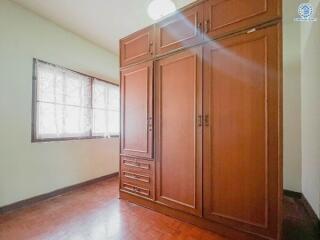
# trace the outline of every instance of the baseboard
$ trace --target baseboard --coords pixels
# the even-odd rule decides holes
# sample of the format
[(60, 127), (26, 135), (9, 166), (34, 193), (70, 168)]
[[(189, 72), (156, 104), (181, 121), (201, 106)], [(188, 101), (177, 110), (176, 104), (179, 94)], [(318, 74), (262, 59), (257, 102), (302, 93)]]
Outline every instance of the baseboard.
[(303, 206), (307, 212), (310, 218), (315, 225), (319, 225), (320, 223), (320, 221), (318, 217), (315, 212), (311, 206), (308, 201), (302, 193), (292, 191), (288, 190), (284, 190), (284, 195), (290, 197), (298, 199), (300, 199)]
[(289, 190), (284, 190), (284, 195), (288, 197), (296, 198), (297, 199), (301, 199), (303, 195), (302, 193)]
[(114, 177), (118, 176), (118, 172), (110, 174), (90, 180), (77, 184), (63, 188), (47, 193), (40, 195), (27, 199), (17, 202), (1, 207), (0, 208), (0, 214), (6, 213), (17, 209), (29, 206), (34, 204), (66, 193), (83, 187), (91, 184), (95, 183)]

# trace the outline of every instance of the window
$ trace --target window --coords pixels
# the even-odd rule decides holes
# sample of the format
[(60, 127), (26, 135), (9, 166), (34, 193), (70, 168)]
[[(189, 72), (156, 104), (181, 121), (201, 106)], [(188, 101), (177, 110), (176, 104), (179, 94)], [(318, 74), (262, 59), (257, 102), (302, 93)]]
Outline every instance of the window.
[(117, 85), (104, 81), (61, 67), (35, 59), (34, 62), (34, 94), (33, 137), (33, 141), (60, 140), (119, 136), (119, 131), (120, 114), (119, 107), (120, 103), (119, 88)]

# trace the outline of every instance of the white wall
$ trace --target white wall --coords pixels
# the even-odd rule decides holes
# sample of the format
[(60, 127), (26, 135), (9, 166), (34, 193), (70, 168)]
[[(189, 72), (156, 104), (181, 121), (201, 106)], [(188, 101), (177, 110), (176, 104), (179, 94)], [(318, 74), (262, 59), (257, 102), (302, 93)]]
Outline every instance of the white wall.
[(311, 23), (301, 23), (301, 76), (302, 118), (302, 192), (320, 218), (320, 18), (320, 0), (312, 0), (311, 2), (314, 7), (319, 21)]
[(31, 143), (31, 117), (32, 95), (32, 58), (34, 57), (107, 80), (118, 82), (118, 61), (117, 57), (69, 32), (7, 0), (0, 0), (0, 125), (0, 207), (21, 200), (118, 171), (119, 138), (110, 139), (70, 141), (47, 143)]
[(299, 192), (302, 190), (301, 183), (301, 159), (302, 155), (301, 146), (301, 75), (300, 36), (300, 24), (294, 21), (294, 18), (297, 17), (297, 8), (300, 0), (284, 0), (283, 3), (283, 102), (283, 128), (284, 132), (283, 137), (284, 146), (283, 144), (284, 180), (284, 189)]
[(297, 6), (304, 1), (296, 0), (284, 0), (283, 5), (283, 33), (284, 97), (284, 188), (290, 190), (302, 192), (320, 218), (320, 64), (320, 0), (312, 0), (310, 1), (318, 18), (318, 22), (297, 22), (293, 19), (297, 17)]

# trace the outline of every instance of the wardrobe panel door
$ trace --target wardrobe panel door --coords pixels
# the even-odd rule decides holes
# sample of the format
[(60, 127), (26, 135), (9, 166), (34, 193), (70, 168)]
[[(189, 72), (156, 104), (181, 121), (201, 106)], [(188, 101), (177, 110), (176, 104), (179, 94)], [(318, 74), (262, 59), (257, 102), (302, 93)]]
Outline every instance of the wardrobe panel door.
[(147, 62), (121, 71), (121, 146), (121, 154), (129, 155), (148, 158), (152, 158), (153, 136), (153, 84), (153, 62)]
[(132, 34), (127, 37), (120, 40), (120, 63), (121, 67), (134, 63), (139, 62), (150, 59), (153, 57), (154, 47), (154, 26), (151, 26)]
[(199, 5), (178, 13), (172, 16), (168, 17), (162, 21), (156, 24), (156, 34), (157, 38), (156, 49), (157, 55), (159, 55), (175, 50), (193, 45), (199, 43), (203, 40), (202, 30), (203, 14), (203, 4)]
[(240, 35), (223, 40), (207, 44), (204, 51), (205, 61), (204, 73), (205, 107), (206, 124), (204, 133), (204, 214), (206, 218), (247, 231), (260, 234), (276, 240), (279, 236), (281, 221), (280, 217), (281, 205), (282, 183), (281, 94), (280, 53), (280, 45), (281, 41), (278, 26), (273, 26), (253, 33)]
[(202, 77), (201, 48), (195, 48), (174, 55), (158, 61), (156, 64), (156, 114), (157, 128), (156, 132), (157, 150), (156, 165), (157, 187), (157, 201), (161, 202), (171, 207), (196, 215), (201, 215), (202, 173), (202, 125), (201, 121), (202, 107)]
[(205, 30), (210, 36), (214, 37), (228, 33), (238, 31), (258, 25), (277, 18), (281, 17), (281, 0), (214, 0), (210, 0), (205, 3)]

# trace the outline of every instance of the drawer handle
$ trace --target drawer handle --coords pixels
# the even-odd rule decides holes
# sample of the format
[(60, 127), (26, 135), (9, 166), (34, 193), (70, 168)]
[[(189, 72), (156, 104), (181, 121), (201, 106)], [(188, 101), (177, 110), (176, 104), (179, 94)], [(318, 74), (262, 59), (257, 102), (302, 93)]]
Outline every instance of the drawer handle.
[(150, 169), (150, 165), (148, 164), (144, 164), (142, 165), (141, 163), (135, 162), (124, 161), (124, 165), (132, 167), (136, 167), (138, 168), (145, 169), (149, 170)]
[(124, 172), (123, 173), (126, 178), (127, 178), (140, 181), (142, 182), (149, 183), (150, 181), (150, 180), (149, 176), (145, 176), (132, 173)]
[(135, 193), (137, 193), (143, 195), (148, 196), (150, 195), (150, 191), (146, 189), (145, 190), (135, 186), (125, 184), (124, 187), (124, 189), (126, 189)]

